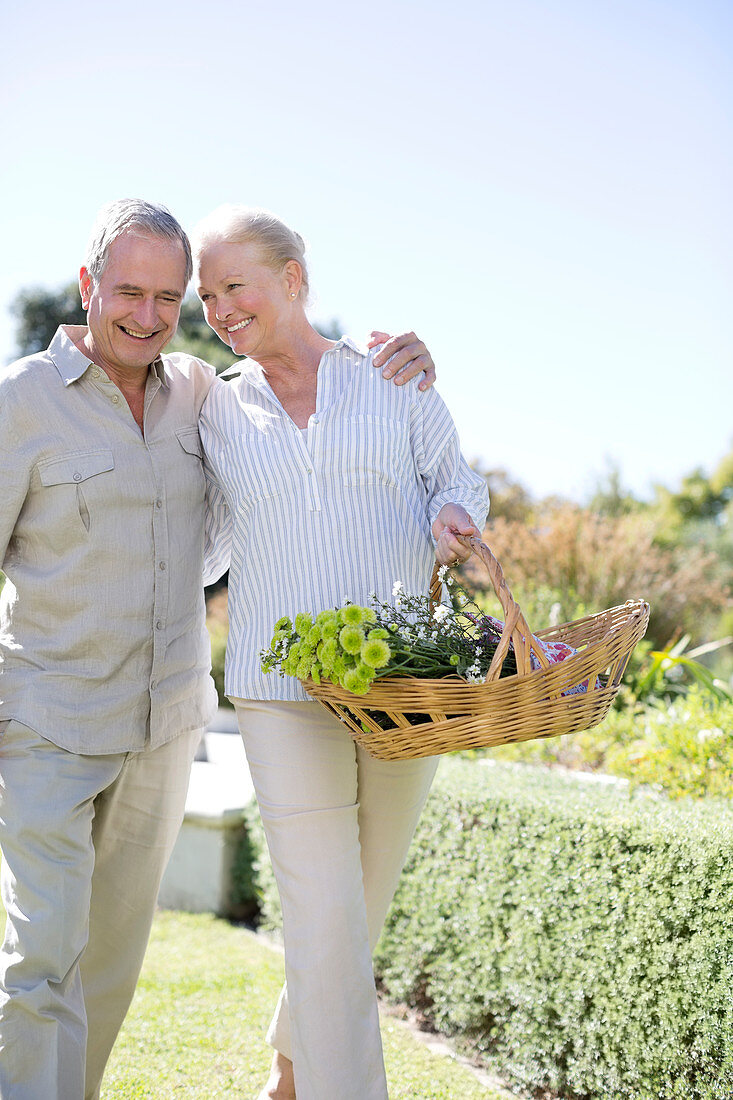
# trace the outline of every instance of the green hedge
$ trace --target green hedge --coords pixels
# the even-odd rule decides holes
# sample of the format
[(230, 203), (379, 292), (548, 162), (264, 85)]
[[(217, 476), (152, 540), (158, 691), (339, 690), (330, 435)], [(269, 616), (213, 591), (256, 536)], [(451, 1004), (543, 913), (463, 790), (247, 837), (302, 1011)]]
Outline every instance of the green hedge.
[[(729, 1100), (733, 1095), (733, 810), (728, 802), (674, 803), (629, 794), (623, 786), (570, 778), (525, 767), (478, 761), (445, 760), (421, 821), (396, 898), (376, 953), (376, 967), (388, 997), (416, 1006), (438, 1030), (462, 1037), (512, 1083), (532, 1091), (544, 1088), (568, 1100)], [(280, 923), (277, 896), (257, 820), (251, 815), (247, 827), (260, 855), (256, 863), (264, 924), (271, 929)]]
[[(538, 1096), (541, 1089), (569, 1100), (730, 1100), (733, 1095), (733, 809), (727, 801), (675, 802), (629, 793), (625, 785), (570, 777), (519, 765), (449, 759), (443, 760), (376, 954), (376, 969), (388, 998), (416, 1006), (439, 1031), (461, 1037), (509, 1082)], [(265, 927), (277, 927), (280, 919), (277, 896), (257, 817), (250, 814), (247, 827), (260, 855), (255, 862)]]
[(733, 1087), (733, 811), (728, 803), (674, 804), (628, 794), (622, 787), (544, 774), (518, 766), (446, 760), (424, 814), (375, 961), (388, 995), (419, 1007), (439, 1030), (468, 1038), (509, 1080), (528, 1089), (546, 1088), (570, 1100), (731, 1100)]

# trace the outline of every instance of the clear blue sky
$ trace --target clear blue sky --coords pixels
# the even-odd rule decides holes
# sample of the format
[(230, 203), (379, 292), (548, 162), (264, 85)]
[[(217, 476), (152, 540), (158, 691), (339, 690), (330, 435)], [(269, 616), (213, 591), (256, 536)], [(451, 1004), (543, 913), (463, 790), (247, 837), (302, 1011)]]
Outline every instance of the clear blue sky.
[(458, 423), (466, 454), (488, 467), (503, 466), (537, 495), (556, 492), (582, 499), (612, 462), (632, 490), (645, 495), (655, 481), (671, 485), (696, 465), (710, 471), (733, 445), (733, 278), (731, 94), (733, 6), (711, 0), (526, 0), (441, 3), (374, 0), (361, 6), (327, 2), (262, 4), (177, 2), (82, 5), (43, 1), (5, 10), (0, 58), (2, 179), (0, 302), (0, 362), (13, 358), (13, 326), (6, 307), (20, 288), (35, 284), (56, 287), (76, 275), (94, 213), (109, 198), (136, 195), (166, 203), (187, 227), (222, 200), (269, 206), (310, 242), (315, 319), (337, 318), (357, 338), (373, 327), (414, 328), (427, 341), (439, 366), (439, 386)]

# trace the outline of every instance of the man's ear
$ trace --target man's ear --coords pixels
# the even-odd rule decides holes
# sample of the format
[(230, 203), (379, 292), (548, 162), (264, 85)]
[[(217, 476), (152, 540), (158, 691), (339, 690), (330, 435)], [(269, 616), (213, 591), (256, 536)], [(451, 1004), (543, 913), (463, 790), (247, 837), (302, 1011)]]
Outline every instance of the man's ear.
[(82, 307), (85, 311), (88, 310), (92, 291), (92, 278), (86, 267), (82, 265), (79, 275), (79, 285)]

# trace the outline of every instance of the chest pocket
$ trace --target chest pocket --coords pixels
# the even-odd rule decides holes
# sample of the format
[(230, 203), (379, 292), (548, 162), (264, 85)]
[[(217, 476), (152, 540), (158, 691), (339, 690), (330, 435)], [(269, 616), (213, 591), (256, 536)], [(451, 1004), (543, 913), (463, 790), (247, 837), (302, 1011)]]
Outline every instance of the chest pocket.
[(46, 460), (38, 465), (38, 472), (41, 485), (47, 488), (59, 487), (57, 491), (65, 494), (68, 499), (67, 505), (60, 503), (71, 524), (79, 520), (88, 533), (91, 523), (89, 501), (89, 483), (91, 479), (114, 470), (114, 459), (112, 451), (107, 449), (100, 449), (95, 451), (81, 452)]
[(333, 468), (340, 470), (343, 482), (348, 485), (357, 485), (375, 483), (388, 484), (398, 484), (404, 476), (406, 467), (412, 464), (408, 424), (401, 420), (368, 414), (351, 417), (345, 422), (345, 429), (336, 444), (332, 456)]
[(203, 459), (203, 451), (198, 429), (197, 427), (185, 427), (187, 428), (176, 429), (176, 434), (180, 444), (184, 451), (188, 454)]

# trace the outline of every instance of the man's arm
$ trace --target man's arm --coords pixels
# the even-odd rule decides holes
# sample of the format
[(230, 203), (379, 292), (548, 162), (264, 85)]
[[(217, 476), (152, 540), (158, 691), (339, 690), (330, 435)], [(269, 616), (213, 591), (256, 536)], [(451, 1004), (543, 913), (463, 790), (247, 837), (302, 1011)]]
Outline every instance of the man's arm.
[(372, 331), (368, 345), (370, 349), (384, 342), (384, 346), (374, 358), (373, 365), (378, 368), (383, 368), (382, 374), (385, 379), (394, 379), (395, 384), (401, 385), (422, 372), (426, 374), (417, 387), (421, 390), (429, 389), (435, 381), (436, 375), (434, 362), (425, 344), (412, 332), (392, 337), (388, 333)]
[(17, 520), (27, 496), (29, 485), (29, 472), (23, 469), (18, 454), (11, 453), (0, 447), (0, 504), (0, 569), (4, 568), (8, 547), (14, 532)]

